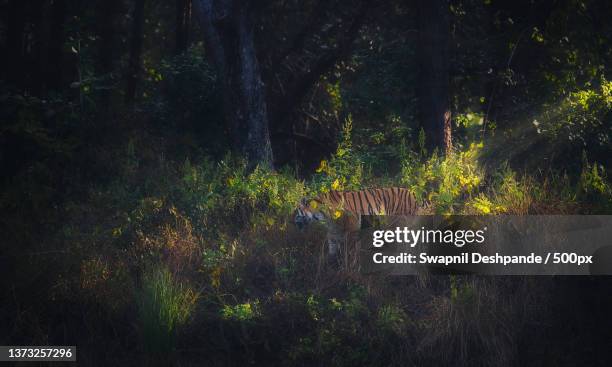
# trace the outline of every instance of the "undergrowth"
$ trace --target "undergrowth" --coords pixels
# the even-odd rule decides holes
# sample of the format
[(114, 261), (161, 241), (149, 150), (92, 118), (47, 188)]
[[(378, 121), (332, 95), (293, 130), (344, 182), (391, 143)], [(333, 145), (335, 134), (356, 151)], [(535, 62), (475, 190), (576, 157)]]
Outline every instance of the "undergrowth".
[[(322, 162), (310, 181), (299, 181), (290, 170), (271, 171), (259, 168), (248, 172), (245, 162), (229, 155), (218, 161), (203, 159), (168, 160), (146, 136), (130, 137), (113, 153), (116, 158), (110, 181), (90, 187), (62, 207), (63, 223), (53, 229), (49, 248), (62, 248), (62, 252), (43, 259), (32, 254), (14, 267), (38, 276), (18, 278), (19, 286), (13, 285), (15, 300), (24, 297), (24, 285), (47, 284), (40, 303), (30, 304), (11, 320), (13, 341), (21, 335), (38, 335), (29, 343), (46, 344), (45, 334), (34, 330), (42, 327), (71, 329), (71, 335), (81, 335), (91, 346), (110, 338), (108, 362), (139, 359), (155, 354), (149, 364), (163, 364), (180, 355), (185, 365), (202, 357), (189, 355), (189, 350), (203, 350), (210, 365), (240, 365), (255, 363), (309, 365), (324, 361), (331, 366), (444, 364), (452, 361), (459, 365), (512, 365), (516, 340), (533, 321), (543, 315), (540, 309), (524, 306), (542, 304), (548, 283), (517, 279), (502, 280), (464, 277), (400, 278), (389, 281), (332, 271), (322, 262), (324, 228), (316, 227), (302, 233), (292, 225), (292, 214), (300, 199), (323, 192), (392, 185), (409, 188), (422, 200), (430, 200), (438, 213), (469, 214), (591, 214), (611, 212), (612, 190), (602, 166), (585, 158), (581, 174), (570, 178), (566, 172), (517, 172), (508, 165), (492, 168), (478, 163), (483, 144), (475, 142), (447, 157), (403, 148), (397, 150), (398, 169), (395, 175), (383, 178), (372, 175), (362, 148), (351, 141), (352, 122), (348, 118), (336, 153)], [(44, 319), (33, 318), (47, 302), (51, 304)], [(68, 311), (76, 315), (72, 321), (56, 316)], [(17, 256), (23, 249), (10, 248), (6, 256)], [(3, 196), (3, 207), (11, 207), (11, 197)], [(28, 251), (47, 251), (30, 245)], [(84, 318), (87, 328), (78, 325)]]

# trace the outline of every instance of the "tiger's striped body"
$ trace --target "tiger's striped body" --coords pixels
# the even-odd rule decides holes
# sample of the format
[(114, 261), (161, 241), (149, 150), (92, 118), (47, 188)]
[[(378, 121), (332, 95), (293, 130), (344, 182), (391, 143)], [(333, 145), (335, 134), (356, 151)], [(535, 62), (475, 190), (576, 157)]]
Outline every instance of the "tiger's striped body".
[(298, 208), (294, 222), (299, 226), (315, 221), (324, 221), (328, 227), (327, 241), (329, 248), (329, 255), (335, 256), (341, 244), (345, 243), (348, 235), (357, 231), (361, 228), (361, 215), (370, 215), (410, 216), (424, 214), (428, 207), (427, 205), (419, 205), (414, 194), (405, 188), (387, 188), (367, 189), (359, 191), (332, 191), (318, 196), (309, 203), (303, 201)]
[(414, 194), (410, 191), (404, 188), (391, 187), (393, 188), (366, 189), (359, 191), (345, 191), (347, 192), (334, 191), (321, 195), (316, 200), (332, 209), (344, 211), (360, 215), (414, 215), (419, 208)]

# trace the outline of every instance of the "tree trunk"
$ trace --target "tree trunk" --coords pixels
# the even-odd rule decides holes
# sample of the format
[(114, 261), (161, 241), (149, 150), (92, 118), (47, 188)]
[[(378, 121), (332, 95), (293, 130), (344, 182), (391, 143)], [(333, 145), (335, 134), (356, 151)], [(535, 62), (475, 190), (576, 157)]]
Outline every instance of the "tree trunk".
[(207, 47), (214, 61), (223, 85), (224, 107), (227, 121), (235, 150), (241, 151), (247, 158), (251, 168), (257, 165), (273, 167), (273, 158), (268, 125), (268, 115), (265, 96), (265, 88), (262, 81), (260, 67), (257, 59), (254, 40), (254, 32), (251, 17), (251, 8), (248, 3), (229, 0), (202, 0), (200, 3)]
[(10, 1), (8, 5), (8, 10), (6, 13), (6, 48), (5, 53), (2, 59), (5, 59), (5, 66), (1, 72), (4, 76), (4, 80), (8, 81), (11, 86), (21, 89), (23, 86), (23, 77), (24, 73), (23, 69), (24, 53), (24, 36), (26, 20), (25, 5), (25, 1)]
[(64, 25), (66, 16), (66, 0), (54, 0), (51, 9), (51, 19), (49, 33), (49, 41), (48, 45), (45, 72), (45, 76), (47, 88), (51, 90), (58, 90), (61, 88), (62, 80), (63, 50), (65, 39)]
[(26, 80), (29, 94), (41, 96), (45, 86), (45, 74), (42, 62), (46, 62), (48, 38), (47, 21), (46, 15), (49, 9), (49, 4), (44, 0), (32, 0), (28, 2), (30, 6), (29, 12), (29, 18), (28, 22), (31, 27), (31, 33), (26, 47), (27, 51), (26, 59), (27, 61), (24, 65), (28, 71)]
[(176, 0), (176, 24), (175, 33), (176, 37), (175, 46), (175, 53), (180, 54), (186, 50), (189, 45), (190, 31), (191, 27), (192, 5), (192, 0)]
[(426, 134), (426, 145), (431, 150), (437, 148), (448, 154), (452, 149), (451, 130), (450, 84), (449, 52), (450, 40), (450, 17), (448, 0), (419, 0), (418, 7), (419, 36), (418, 49), (419, 68), (420, 67), (418, 88), (419, 104), (419, 109), (421, 124)]
[(111, 110), (111, 93), (113, 86), (113, 79), (114, 63), (116, 55), (115, 50), (116, 47), (115, 36), (119, 33), (116, 20), (120, 5), (120, 0), (98, 0), (97, 7), (98, 14), (96, 25), (96, 32), (98, 36), (96, 72), (98, 78), (102, 79), (102, 85), (99, 91), (98, 102), (100, 114), (99, 114), (101, 121), (107, 121), (109, 113)]
[(132, 21), (132, 25), (129, 62), (126, 87), (125, 102), (127, 106), (131, 106), (135, 99), (141, 68), (141, 60), (143, 37), (144, 14), (145, 0), (135, 0)]

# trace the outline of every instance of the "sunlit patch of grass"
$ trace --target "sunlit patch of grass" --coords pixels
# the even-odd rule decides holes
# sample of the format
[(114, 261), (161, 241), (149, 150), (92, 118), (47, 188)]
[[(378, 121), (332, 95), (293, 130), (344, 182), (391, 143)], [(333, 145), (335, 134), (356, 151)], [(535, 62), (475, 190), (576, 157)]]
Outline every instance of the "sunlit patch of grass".
[(170, 272), (164, 268), (154, 272), (145, 278), (142, 291), (138, 295), (138, 312), (145, 352), (155, 355), (168, 355), (176, 345), (176, 339), (179, 329), (187, 323), (194, 309), (198, 297), (197, 293), (188, 286), (175, 280)]

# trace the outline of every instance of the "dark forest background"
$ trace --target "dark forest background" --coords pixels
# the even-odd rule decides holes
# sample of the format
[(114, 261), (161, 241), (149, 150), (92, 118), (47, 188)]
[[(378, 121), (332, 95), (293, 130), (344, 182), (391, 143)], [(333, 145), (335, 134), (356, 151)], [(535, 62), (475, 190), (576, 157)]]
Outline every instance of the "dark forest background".
[(2, 0), (0, 8), (0, 345), (77, 345), (79, 365), (381, 365), (609, 365), (611, 282), (608, 278), (434, 276), (381, 279), (364, 276), (346, 266), (330, 268), (322, 256), (325, 229), (319, 225), (302, 232), (293, 227), (292, 214), (300, 200), (328, 191), (397, 186), (409, 188), (421, 199), (428, 199), (439, 214), (611, 214), (612, 188), (607, 174), (610, 170), (612, 115), (612, 7), (606, 0), (464, 0), (344, 1), (136, 0)]

